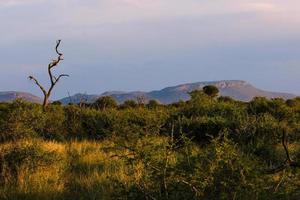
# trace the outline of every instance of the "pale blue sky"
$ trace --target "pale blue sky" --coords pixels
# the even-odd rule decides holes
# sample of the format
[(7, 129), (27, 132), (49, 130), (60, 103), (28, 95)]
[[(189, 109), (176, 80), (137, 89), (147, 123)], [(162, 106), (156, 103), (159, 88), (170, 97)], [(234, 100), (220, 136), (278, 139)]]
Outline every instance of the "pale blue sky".
[(62, 80), (55, 90), (54, 98), (59, 98), (67, 95), (68, 91), (72, 94), (79, 92), (96, 93), (98, 94), (108, 90), (152, 90), (187, 82), (232, 79), (240, 79), (248, 81), (262, 89), (300, 93), (300, 0), (294, 0), (0, 0), (0, 58), (0, 91), (14, 90), (31, 92), (40, 95), (38, 88), (25, 77), (29, 75), (34, 75), (44, 83), (48, 83), (46, 68), (48, 63), (54, 55), (53, 50), (56, 39), (62, 39), (62, 50), (65, 55), (65, 59), (58, 68), (58, 72), (70, 73), (70, 78)]

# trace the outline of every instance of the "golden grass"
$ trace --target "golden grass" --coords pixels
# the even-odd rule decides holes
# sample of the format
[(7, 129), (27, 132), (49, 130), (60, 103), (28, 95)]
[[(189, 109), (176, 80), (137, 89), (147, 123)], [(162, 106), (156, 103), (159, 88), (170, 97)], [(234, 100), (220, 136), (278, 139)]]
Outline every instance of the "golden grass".
[[(129, 191), (139, 186), (156, 191), (160, 191), (155, 187), (162, 187), (160, 182), (155, 183), (147, 182), (155, 170), (163, 171), (163, 168), (166, 157), (167, 138), (163, 137), (154, 136), (152, 137), (146, 137), (132, 144), (130, 148), (135, 148), (139, 154), (134, 156), (130, 149), (121, 147), (128, 145), (124, 141), (116, 139), (108, 139), (100, 142), (92, 141), (74, 141), (63, 143), (39, 140), (28, 140), (2, 144), (0, 146), (0, 156), (3, 158), (15, 148), (23, 148), (26, 153), (26, 148), (33, 147), (38, 149), (41, 154), (46, 153), (52, 153), (55, 159), (45, 165), (38, 166), (33, 169), (30, 168), (30, 158), (27, 158), (16, 166), (17, 173), (10, 175), (15, 176), (15, 182), (0, 185), (0, 199), (50, 199), (113, 199), (121, 197), (124, 199), (128, 198)], [(175, 168), (183, 160), (190, 162), (187, 158), (200, 158), (204, 151), (197, 145), (190, 145), (187, 149), (183, 148), (178, 152), (168, 155), (168, 168)], [(293, 154), (299, 151), (299, 144), (291, 144), (290, 149)], [(218, 165), (212, 165), (209, 171), (197, 172), (201, 175), (206, 176), (206, 173), (212, 173), (214, 167), (218, 168)], [(273, 181), (277, 184), (282, 178), (281, 174), (273, 176)], [(156, 178), (162, 180), (162, 173), (159, 172)], [(7, 175), (14, 171), (6, 171)], [(299, 185), (295, 185), (292, 189), (296, 188)], [(43, 156), (38, 158), (43, 160)], [(174, 173), (173, 177), (178, 177)], [(280, 145), (277, 150), (280, 151)], [(290, 172), (285, 175), (289, 176)], [(207, 181), (211, 182), (211, 178)]]
[[(53, 152), (60, 156), (60, 159), (46, 166), (38, 167), (32, 171), (27, 168), (26, 164), (19, 166), (15, 185), (6, 185), (1, 188), (2, 194), (1, 198), (7, 199), (18, 198), (17, 194), (31, 196), (28, 194), (37, 194), (41, 195), (46, 199), (58, 198), (57, 194), (67, 193), (78, 188), (91, 197), (104, 199), (108, 197), (110, 193), (114, 193), (115, 187), (110, 183), (114, 181), (128, 189), (135, 182), (140, 180), (144, 174), (144, 167), (143, 163), (135, 163), (133, 167), (129, 165), (122, 157), (130, 152), (126, 149), (115, 148), (116, 144), (108, 140), (99, 142), (87, 141), (75, 141), (66, 143), (62, 143), (39, 140), (27, 141), (13, 143), (8, 143), (0, 145), (0, 154), (4, 154), (19, 145), (28, 146), (37, 146), (45, 152)], [(151, 142), (164, 142), (164, 139), (152, 138)], [(156, 159), (162, 158), (158, 153)], [(144, 144), (137, 144), (138, 147)]]

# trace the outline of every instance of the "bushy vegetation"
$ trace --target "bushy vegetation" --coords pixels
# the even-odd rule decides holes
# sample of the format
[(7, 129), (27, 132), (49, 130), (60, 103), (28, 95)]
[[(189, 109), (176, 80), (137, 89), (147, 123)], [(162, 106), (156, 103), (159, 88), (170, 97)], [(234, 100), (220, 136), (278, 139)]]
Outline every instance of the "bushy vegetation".
[(288, 139), (288, 152), (293, 161), (300, 160), (300, 98), (290, 99), (292, 100), (255, 98), (250, 102), (240, 102), (227, 97), (217, 97), (217, 91), (212, 87), (208, 87), (203, 91), (195, 91), (191, 93), (191, 100), (167, 105), (163, 105), (154, 100), (147, 103), (128, 101), (119, 106), (111, 97), (101, 98), (92, 104), (63, 106), (58, 103), (49, 104), (45, 109), (40, 105), (17, 100), (13, 103), (0, 103), (0, 199), (181, 199), (300, 199), (300, 173), (298, 167), (286, 166), (281, 170), (271, 172), (287, 160), (286, 153), (282, 140), (285, 132)]

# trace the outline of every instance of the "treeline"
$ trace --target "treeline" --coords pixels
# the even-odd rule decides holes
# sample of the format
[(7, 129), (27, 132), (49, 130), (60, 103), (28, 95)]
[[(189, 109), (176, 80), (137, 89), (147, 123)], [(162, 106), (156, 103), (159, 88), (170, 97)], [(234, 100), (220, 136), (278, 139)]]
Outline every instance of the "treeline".
[(183, 133), (194, 140), (201, 144), (208, 142), (211, 137), (217, 136), (225, 131), (229, 133), (231, 139), (243, 144), (252, 143), (256, 144), (257, 140), (266, 145), (269, 143), (276, 143), (281, 136), (283, 129), (287, 131), (291, 140), (298, 139), (300, 115), (300, 98), (291, 99), (286, 101), (279, 98), (269, 100), (263, 97), (257, 97), (249, 102), (244, 102), (236, 101), (229, 97), (217, 97), (213, 95), (209, 95), (202, 91), (191, 92), (191, 100), (184, 102), (182, 101), (168, 105), (164, 105), (155, 100), (151, 100), (147, 103), (137, 102), (133, 100), (129, 100), (120, 105), (111, 97), (102, 97), (92, 104), (82, 103), (75, 105), (62, 106), (58, 101), (51, 104), (45, 109), (40, 105), (19, 100), (9, 103), (0, 103), (0, 142), (15, 141), (19, 139), (40, 137), (44, 139), (60, 141), (75, 139), (101, 140), (107, 137), (127, 134), (132, 135), (169, 135), (172, 131), (175, 137)]

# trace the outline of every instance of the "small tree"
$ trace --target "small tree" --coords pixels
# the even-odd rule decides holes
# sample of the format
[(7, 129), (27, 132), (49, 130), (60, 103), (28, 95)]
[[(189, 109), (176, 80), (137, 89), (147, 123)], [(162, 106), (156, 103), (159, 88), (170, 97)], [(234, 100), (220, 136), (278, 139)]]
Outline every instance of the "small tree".
[(161, 105), (161, 103), (157, 100), (153, 99), (149, 101), (147, 105), (148, 108), (150, 109), (154, 109)]
[(105, 110), (105, 109), (114, 108), (118, 107), (118, 105), (116, 101), (113, 97), (109, 96), (104, 96), (99, 98), (93, 103), (93, 106), (98, 109)]
[(136, 101), (132, 100), (128, 100), (124, 101), (124, 102), (121, 106), (121, 108), (136, 108), (138, 105)]
[(63, 59), (63, 54), (59, 52), (58, 48), (59, 48), (61, 41), (62, 40), (58, 40), (56, 43), (56, 45), (55, 50), (58, 56), (56, 60), (54, 60), (48, 64), (48, 72), (51, 84), (48, 90), (45, 89), (34, 76), (29, 76), (29, 79), (34, 81), (36, 85), (40, 88), (43, 93), (44, 97), (43, 104), (43, 108), (45, 108), (49, 103), (49, 99), (51, 95), (51, 93), (54, 87), (62, 77), (66, 77), (70, 75), (65, 74), (61, 74), (57, 77), (53, 75), (53, 71), (54, 67), (58, 66), (58, 65)]
[(217, 97), (219, 92), (219, 90), (216, 86), (212, 85), (208, 85), (204, 87), (203, 88), (203, 92), (209, 96), (212, 97)]

